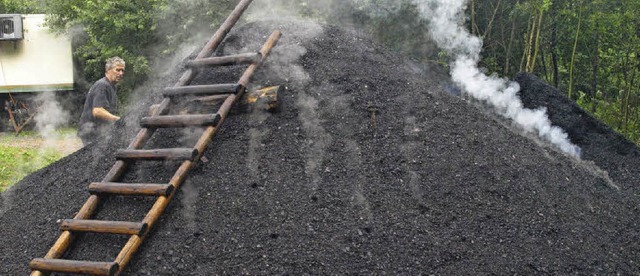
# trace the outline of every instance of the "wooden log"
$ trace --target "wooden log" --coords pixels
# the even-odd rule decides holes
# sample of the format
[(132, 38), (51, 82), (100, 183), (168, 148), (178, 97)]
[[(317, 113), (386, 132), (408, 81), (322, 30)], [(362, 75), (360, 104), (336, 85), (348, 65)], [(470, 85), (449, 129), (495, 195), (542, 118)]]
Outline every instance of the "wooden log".
[(127, 195), (152, 196), (166, 196), (170, 194), (174, 189), (173, 185), (167, 184), (131, 183), (98, 182), (93, 182), (88, 187), (89, 193), (94, 194), (104, 194)]
[(89, 220), (67, 219), (63, 219), (60, 224), (61, 230), (65, 231), (80, 232), (107, 233), (112, 234), (135, 235), (141, 235), (145, 233), (147, 229), (147, 223), (137, 222), (110, 221), (98, 220)]
[(284, 93), (284, 86), (270, 86), (255, 90), (248, 93), (243, 97), (242, 103), (245, 104), (248, 108), (253, 110), (257, 109), (264, 110), (271, 112), (276, 111), (279, 107), (279, 101), (278, 94)]
[(205, 96), (223, 94), (237, 94), (242, 87), (236, 83), (233, 84), (223, 84), (201, 85), (193, 85), (185, 86), (169, 87), (165, 88), (163, 92), (163, 96), (169, 98), (181, 96)]
[[(268, 41), (264, 44), (259, 52), (262, 54), (262, 58), (261, 62), (250, 65), (245, 71), (238, 82), (238, 83), (244, 87), (248, 86), (250, 80), (255, 72), (259, 67), (266, 59), (270, 53), (271, 49), (276, 45), (282, 35), (281, 31), (273, 31), (267, 40)], [(238, 94), (240, 98), (245, 90), (240, 90)]]
[(35, 258), (29, 263), (29, 267), (33, 270), (36, 270), (44, 272), (49, 272), (70, 273), (79, 274), (102, 275), (115, 275), (119, 268), (118, 262), (104, 262), (82, 261), (59, 259), (55, 259)]
[(225, 100), (228, 96), (229, 95), (213, 95), (211, 96), (199, 97), (191, 99), (188, 100), (191, 102), (198, 102), (207, 104), (218, 103), (221, 101)]
[(150, 106), (148, 113), (149, 116), (153, 116), (160, 107), (160, 104), (154, 104)]
[(220, 120), (220, 114), (197, 114), (195, 115), (167, 115), (163, 116), (143, 117), (140, 121), (140, 126), (148, 128), (160, 128), (183, 127), (193, 127), (212, 126), (216, 126)]
[(193, 160), (198, 154), (198, 150), (190, 148), (171, 148), (169, 149), (138, 150), (121, 149), (116, 152), (116, 159), (121, 160), (129, 160), (133, 159), (140, 160)]
[(250, 53), (240, 54), (225, 56), (205, 58), (189, 61), (186, 65), (190, 67), (200, 68), (210, 66), (226, 66), (233, 65), (250, 64), (258, 62), (261, 60), (261, 53)]

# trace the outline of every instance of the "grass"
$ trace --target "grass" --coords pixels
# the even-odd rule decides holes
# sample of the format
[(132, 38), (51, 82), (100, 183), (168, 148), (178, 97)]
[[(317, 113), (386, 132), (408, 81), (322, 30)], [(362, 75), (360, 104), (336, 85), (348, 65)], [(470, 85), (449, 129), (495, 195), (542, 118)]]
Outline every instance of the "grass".
[[(72, 152), (71, 150), (62, 148), (56, 144), (49, 144), (42, 142), (46, 140), (37, 133), (30, 131), (26, 131), (17, 136), (13, 133), (0, 133), (0, 193), (26, 176), (42, 168), (47, 166)], [(75, 139), (75, 129), (63, 129), (55, 131), (54, 135), (59, 143), (64, 140)]]

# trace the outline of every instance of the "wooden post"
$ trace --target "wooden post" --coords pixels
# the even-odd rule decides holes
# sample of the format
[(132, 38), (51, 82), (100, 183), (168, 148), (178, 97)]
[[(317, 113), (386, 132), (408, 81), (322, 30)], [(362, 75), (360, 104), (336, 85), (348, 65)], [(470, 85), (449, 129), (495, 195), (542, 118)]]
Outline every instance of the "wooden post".
[(168, 148), (166, 149), (136, 150), (118, 150), (116, 153), (116, 158), (120, 160), (130, 159), (141, 160), (193, 160), (197, 157), (199, 153), (197, 149), (189, 148)]
[(82, 232), (107, 233), (114, 234), (137, 235), (141, 235), (146, 232), (148, 227), (146, 223), (132, 222), (114, 221), (92, 220), (86, 220), (66, 219), (61, 221), (60, 227), (63, 231)]
[(103, 194), (126, 195), (155, 196), (165, 196), (169, 194), (173, 191), (174, 187), (168, 184), (159, 184), (137, 183), (125, 183), (103, 182), (94, 182), (89, 185), (88, 189), (91, 194)]
[(29, 263), (29, 267), (33, 270), (39, 271), (52, 272), (74, 273), (79, 274), (102, 275), (115, 275), (119, 269), (119, 265), (115, 262), (98, 262), (80, 261), (56, 259), (35, 258)]
[(258, 62), (261, 60), (261, 53), (246, 53), (248, 54), (229, 55), (231, 56), (215, 57), (205, 58), (188, 62), (186, 65), (190, 67), (196, 67), (219, 66), (237, 65), (244, 64), (250, 64)]
[(224, 84), (202, 85), (195, 85), (175, 87), (170, 87), (166, 88), (163, 92), (164, 97), (191, 96), (205, 96), (219, 94), (228, 94), (237, 93), (239, 89), (239, 85), (234, 83), (235, 84)]
[(196, 115), (171, 115), (161, 116), (143, 117), (140, 121), (140, 125), (143, 127), (149, 128), (153, 127), (157, 128), (184, 127), (194, 127), (213, 126), (217, 125), (220, 119), (220, 115), (216, 114), (198, 114)]

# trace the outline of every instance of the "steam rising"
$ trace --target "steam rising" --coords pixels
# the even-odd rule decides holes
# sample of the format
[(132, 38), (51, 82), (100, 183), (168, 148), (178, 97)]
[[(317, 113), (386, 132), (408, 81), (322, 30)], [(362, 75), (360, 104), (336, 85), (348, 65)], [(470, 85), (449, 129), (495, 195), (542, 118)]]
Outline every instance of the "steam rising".
[(580, 158), (580, 148), (569, 141), (568, 136), (562, 129), (556, 126), (552, 126), (544, 108), (533, 110), (525, 108), (517, 95), (520, 88), (518, 84), (495, 76), (487, 76), (477, 67), (482, 47), (482, 43), (480, 39), (468, 33), (463, 25), (464, 11), (468, 0), (411, 0), (419, 9), (424, 18), (429, 20), (431, 34), (440, 47), (455, 58), (451, 70), (452, 79), (474, 98), (484, 101), (494, 106), (500, 114), (513, 120), (526, 131), (537, 133), (539, 137), (550, 142), (568, 154)]
[[(525, 131), (537, 134), (540, 138), (549, 142), (568, 154), (580, 158), (580, 148), (570, 142), (566, 133), (561, 128), (552, 125), (547, 115), (546, 109), (540, 108), (534, 110), (525, 108), (517, 95), (520, 88), (516, 82), (494, 76), (488, 76), (478, 68), (482, 46), (481, 39), (469, 33), (464, 26), (464, 12), (469, 0), (406, 0), (417, 7), (423, 18), (429, 22), (429, 28), (434, 41), (455, 60), (451, 65), (451, 74), (453, 81), (461, 87), (466, 93), (495, 107), (500, 114), (512, 120)], [(255, 2), (260, 6), (256, 9), (252, 9), (252, 19), (295, 16), (295, 11), (304, 8), (310, 8), (334, 14), (341, 14), (340, 8), (345, 2), (332, 0), (324, 1), (306, 1), (301, 4), (294, 1), (280, 0)], [(375, 1), (349, 0), (354, 7), (374, 17), (384, 17), (398, 12), (405, 1)], [(347, 18), (341, 20), (347, 22)]]
[(197, 221), (196, 208), (199, 195), (199, 189), (191, 181), (187, 180), (184, 184), (181, 189), (182, 197), (181, 201), (183, 208), (182, 214), (185, 219), (187, 224), (186, 226), (189, 230), (193, 231), (197, 231)]
[(45, 145), (50, 145), (52, 140), (60, 138), (56, 135), (55, 130), (67, 124), (70, 118), (69, 113), (63, 109), (59, 102), (57, 101), (53, 92), (45, 92), (40, 94), (35, 98), (35, 102), (38, 107), (37, 113), (34, 117), (36, 124), (36, 128), (45, 140)]

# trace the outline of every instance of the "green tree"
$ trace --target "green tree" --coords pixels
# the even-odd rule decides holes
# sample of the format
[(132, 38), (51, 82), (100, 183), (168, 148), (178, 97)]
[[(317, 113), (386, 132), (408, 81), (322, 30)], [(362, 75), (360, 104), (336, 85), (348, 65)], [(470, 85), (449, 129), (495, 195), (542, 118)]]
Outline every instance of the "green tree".
[[(470, 32), (484, 39), (481, 64), (490, 72), (509, 77), (520, 71), (528, 71), (541, 77), (564, 92), (601, 120), (636, 142), (640, 142), (640, 0), (598, 0), (586, 1), (564, 0), (487, 0), (481, 1), (471, 0), (467, 11), (467, 26)], [(103, 59), (118, 54), (128, 60), (128, 74), (123, 89), (131, 89), (146, 78), (153, 68), (162, 68), (157, 61), (167, 59), (186, 45), (195, 45), (204, 41), (239, 1), (190, 0), (185, 1), (151, 0), (132, 1), (114, 0), (0, 0), (0, 12), (14, 13), (45, 12), (49, 14), (48, 23), (55, 29), (74, 33), (75, 57), (83, 78), (91, 82), (103, 75)], [(414, 0), (332, 0), (320, 1), (298, 0), (279, 0), (280, 4), (295, 10), (301, 15), (332, 24), (353, 26), (369, 32), (389, 48), (424, 62), (436, 61), (446, 65), (448, 57), (440, 55), (429, 37), (427, 19), (421, 17)]]
[[(46, 0), (48, 15), (47, 22), (52, 29), (65, 31), (73, 35), (74, 55), (78, 69), (83, 79), (90, 83), (104, 75), (104, 61), (109, 57), (117, 55), (123, 57), (127, 63), (127, 75), (121, 86), (125, 92), (131, 90), (146, 79), (157, 61), (162, 60), (171, 55), (185, 43), (200, 43), (198, 33), (206, 29), (210, 35), (214, 26), (220, 23), (240, 0), (228, 1), (199, 0), (185, 1), (147, 0), (136, 1), (116, 0), (99, 1), (95, 0)], [(120, 93), (124, 98), (129, 93)]]
[[(121, 86), (125, 90), (130, 90), (138, 83), (144, 80), (150, 69), (149, 60), (145, 50), (157, 40), (154, 33), (156, 24), (153, 19), (153, 15), (164, 5), (164, 1), (160, 0), (127, 1), (119, 0), (114, 1), (72, 0), (47, 0), (47, 6), (50, 15), (47, 22), (52, 29), (57, 30), (75, 31), (74, 36), (74, 55), (79, 65), (83, 77), (91, 82), (96, 80), (104, 75), (104, 61), (111, 56), (122, 56), (127, 62), (127, 77)], [(119, 93), (124, 96), (129, 93)]]
[(18, 14), (35, 13), (44, 13), (44, 4), (42, 0), (0, 0), (0, 13), (5, 14), (10, 14), (14, 13)]

